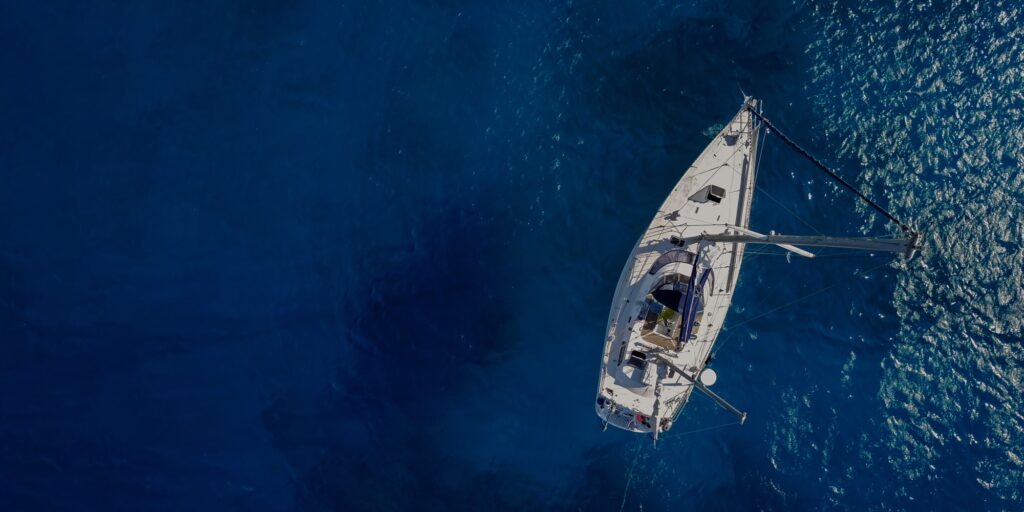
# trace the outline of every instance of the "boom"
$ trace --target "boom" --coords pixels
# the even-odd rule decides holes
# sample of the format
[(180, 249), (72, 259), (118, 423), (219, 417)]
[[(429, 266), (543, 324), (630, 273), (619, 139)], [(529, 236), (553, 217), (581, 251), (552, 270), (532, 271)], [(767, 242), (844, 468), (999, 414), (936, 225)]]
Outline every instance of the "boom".
[(674, 370), (720, 406), (736, 416), (739, 420), (740, 424), (744, 423), (747, 416), (747, 413), (741, 411), (712, 391), (700, 381), (699, 375), (691, 376), (672, 362), (672, 361), (659, 354), (656, 357), (661, 363)]
[[(693, 237), (677, 238), (673, 241), (679, 245), (702, 241), (755, 244), (769, 244), (776, 245), (805, 256), (813, 257), (813, 255), (793, 246), (809, 246), (843, 248), (871, 251), (881, 251), (901, 253), (908, 261), (920, 247), (920, 233), (913, 232), (909, 238), (846, 237), (783, 235), (771, 233), (767, 235), (734, 226), (727, 225), (728, 231), (721, 233), (710, 234), (706, 233)], [(729, 230), (735, 231), (730, 234)]]

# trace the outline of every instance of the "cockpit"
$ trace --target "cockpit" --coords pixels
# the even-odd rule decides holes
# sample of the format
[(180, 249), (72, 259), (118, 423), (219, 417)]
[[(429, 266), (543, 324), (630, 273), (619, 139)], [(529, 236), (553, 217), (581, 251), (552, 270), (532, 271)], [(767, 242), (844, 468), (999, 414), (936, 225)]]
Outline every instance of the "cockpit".
[(644, 341), (666, 349), (676, 350), (684, 343), (695, 337), (703, 316), (705, 297), (703, 291), (703, 287), (709, 276), (710, 270), (706, 270), (702, 276), (696, 289), (690, 292), (690, 278), (682, 274), (674, 273), (661, 277), (646, 297), (637, 319), (642, 321), (641, 336)]

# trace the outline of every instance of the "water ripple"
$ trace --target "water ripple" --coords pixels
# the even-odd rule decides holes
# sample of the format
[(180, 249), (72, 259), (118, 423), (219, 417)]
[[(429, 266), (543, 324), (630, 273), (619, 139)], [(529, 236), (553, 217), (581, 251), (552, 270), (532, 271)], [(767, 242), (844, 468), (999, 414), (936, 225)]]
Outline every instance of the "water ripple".
[[(843, 159), (860, 164), (862, 189), (885, 197), (898, 213), (926, 233), (927, 251), (899, 275), (894, 302), (901, 321), (901, 332), (884, 361), (879, 394), (887, 416), (881, 438), (868, 441), (888, 450), (890, 469), (898, 476), (896, 495), (912, 491), (914, 481), (950, 478), (972, 483), (975, 487), (956, 492), (1020, 501), (1024, 487), (1021, 458), (1024, 453), (1024, 394), (1022, 341), (1023, 265), (1020, 254), (1024, 211), (1021, 207), (1024, 132), (1021, 121), (1024, 100), (1022, 9), (1008, 2), (929, 4), (899, 2), (890, 6), (859, 7), (836, 3), (816, 7), (813, 16), (823, 29), (820, 38), (806, 50), (813, 60), (813, 99), (823, 117), (822, 128)], [(936, 469), (936, 459), (953, 456), (964, 462), (944, 465), (962, 471)]]

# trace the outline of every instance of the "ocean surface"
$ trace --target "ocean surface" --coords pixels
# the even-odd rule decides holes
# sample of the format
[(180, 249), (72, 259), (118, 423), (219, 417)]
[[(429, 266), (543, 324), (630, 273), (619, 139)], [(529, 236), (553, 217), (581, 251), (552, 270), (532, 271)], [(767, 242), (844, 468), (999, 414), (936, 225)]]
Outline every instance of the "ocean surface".
[[(1009, 1), (517, 1), (397, 0), (318, 2), (216, 0), (208, 2), (7, 2), (0, 6), (0, 391), (0, 509), (7, 511), (154, 510), (425, 510), (1021, 510), (1024, 506), (1024, 260), (1024, 5)], [(676, 180), (739, 106), (745, 93), (764, 100), (765, 115), (821, 159), (925, 235), (926, 250), (912, 261), (831, 250), (810, 261), (765, 247), (750, 250), (715, 361), (718, 392), (750, 415), (744, 424), (697, 396), (655, 448), (649, 438), (602, 428), (593, 406), (610, 295), (630, 249)], [(761, 165), (751, 227), (788, 233), (895, 234), (891, 226), (769, 135)]]

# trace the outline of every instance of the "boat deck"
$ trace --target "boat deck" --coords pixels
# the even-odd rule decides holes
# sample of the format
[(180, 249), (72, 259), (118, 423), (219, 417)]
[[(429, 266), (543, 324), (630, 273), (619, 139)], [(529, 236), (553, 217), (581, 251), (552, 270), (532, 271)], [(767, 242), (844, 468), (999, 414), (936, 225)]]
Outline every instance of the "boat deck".
[(742, 260), (744, 244), (726, 243), (704, 245), (698, 256), (700, 269), (712, 268), (712, 279), (705, 290), (704, 310), (695, 336), (676, 350), (646, 340), (642, 332), (644, 322), (639, 318), (647, 295), (663, 276), (674, 273), (690, 276), (692, 267), (690, 253), (697, 252), (696, 244), (682, 249), (671, 242), (672, 236), (683, 238), (726, 231), (726, 224), (749, 226), (750, 206), (755, 181), (758, 134), (753, 117), (745, 106), (711, 142), (675, 186), (632, 251), (618, 282), (606, 331), (599, 395), (615, 404), (614, 408), (598, 406), (598, 414), (615, 426), (641, 432), (653, 430), (654, 425), (637, 420), (637, 415), (658, 420), (675, 418), (691, 393), (693, 384), (665, 365), (649, 358), (645, 376), (639, 379), (637, 369), (626, 363), (633, 350), (668, 358), (677, 367), (695, 376), (704, 368), (729, 309)]

